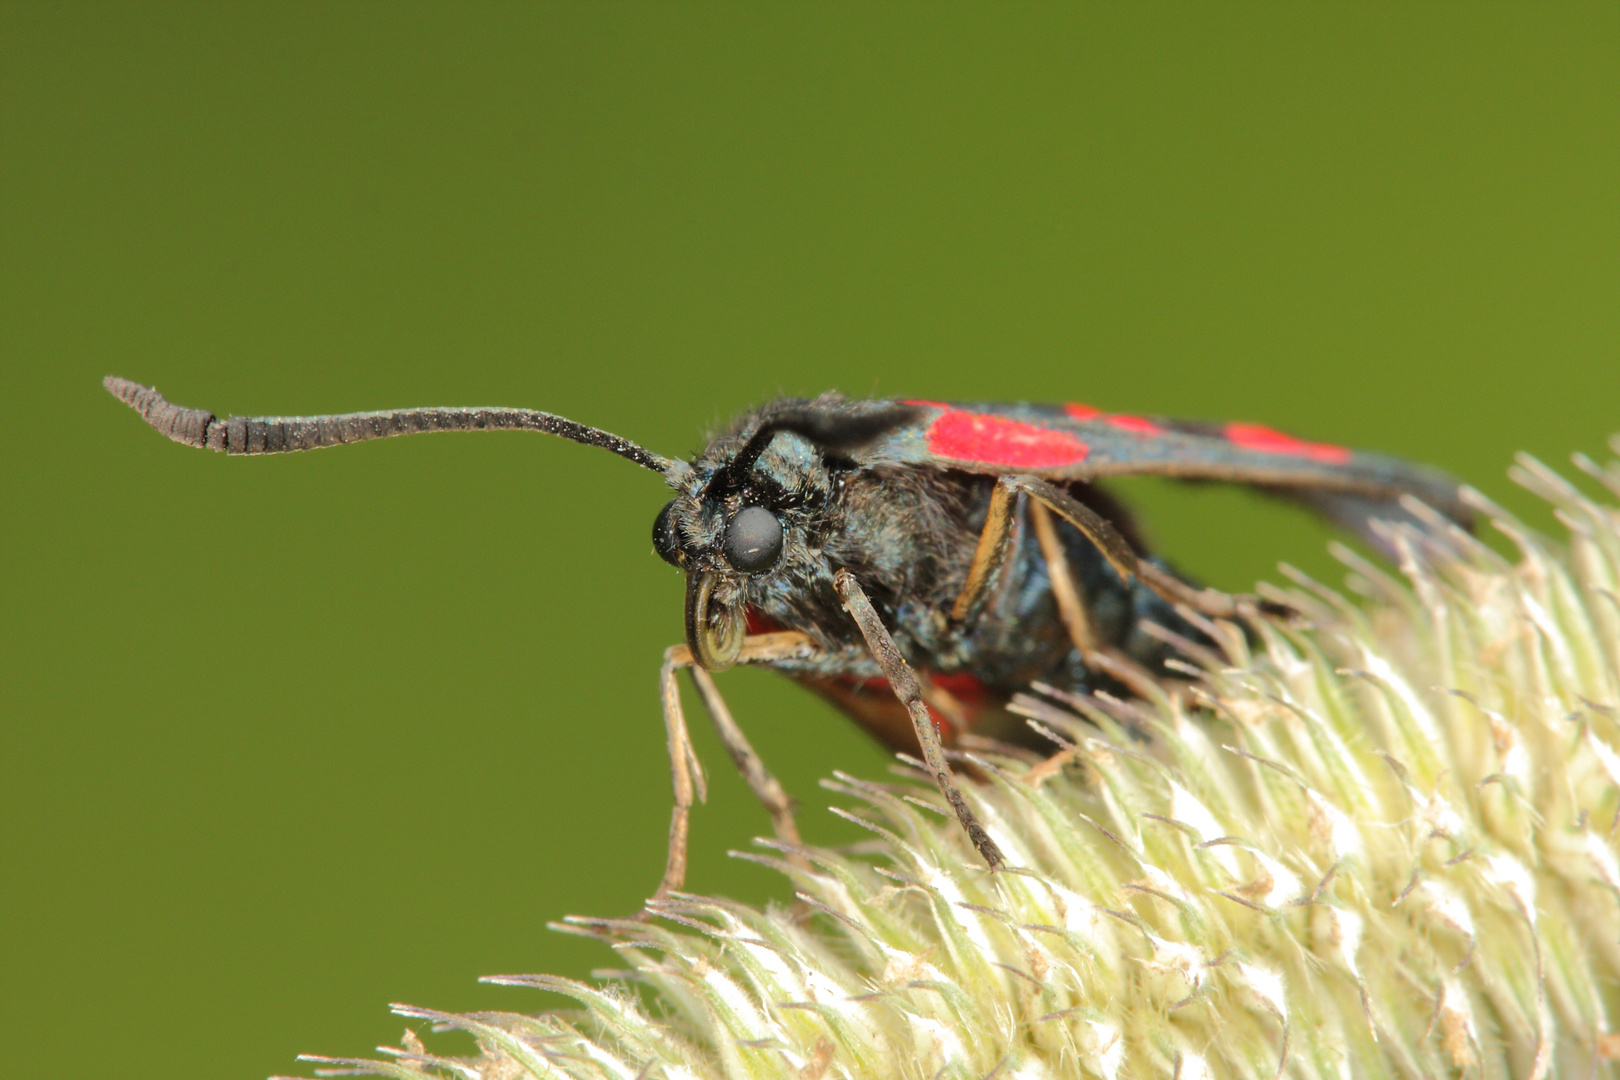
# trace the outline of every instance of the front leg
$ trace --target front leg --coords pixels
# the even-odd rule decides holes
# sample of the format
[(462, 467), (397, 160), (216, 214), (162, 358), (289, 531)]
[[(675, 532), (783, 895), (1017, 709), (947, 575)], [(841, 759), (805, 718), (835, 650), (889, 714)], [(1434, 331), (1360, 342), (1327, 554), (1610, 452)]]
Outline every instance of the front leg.
[[(660, 697), (666, 728), (674, 793), (666, 870), (653, 899), (660, 900), (682, 887), (685, 879), (690, 810), (694, 802), (707, 798), (703, 775), (690, 740), (675, 673), (687, 669), (723, 743), (749, 787), (771, 815), (777, 838), (792, 849), (803, 847), (794, 821), (792, 800), (763, 763), (734, 720), (709, 672), (696, 665), (686, 644), (667, 648), (660, 674)], [(808, 636), (796, 631), (747, 636), (739, 654), (737, 663), (770, 663), (778, 660), (811, 658), (818, 650)], [(808, 866), (802, 855), (790, 852), (788, 857), (795, 865)]]

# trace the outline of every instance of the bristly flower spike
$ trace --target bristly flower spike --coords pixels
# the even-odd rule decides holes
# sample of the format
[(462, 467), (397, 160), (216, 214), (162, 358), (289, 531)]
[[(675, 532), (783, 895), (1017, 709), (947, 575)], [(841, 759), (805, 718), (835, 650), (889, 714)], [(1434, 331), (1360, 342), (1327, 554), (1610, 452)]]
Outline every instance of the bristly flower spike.
[[(1194, 678), (1138, 702), (1035, 688), (1018, 705), (1061, 742), (1051, 759), (989, 743), (965, 748), (984, 782), (962, 792), (1005, 851), (1010, 868), (990, 875), (917, 767), (901, 767), (912, 789), (839, 778), (826, 786), (854, 804), (844, 815), (876, 834), (858, 849), (805, 849), (802, 863), (746, 855), (790, 875), (801, 906), (763, 909), (676, 892), (653, 908), (670, 925), (573, 918), (559, 928), (613, 942), (637, 989), (528, 975), (489, 980), (573, 997), (575, 1012), (454, 1014), (397, 1006), (411, 1022), (470, 1032), (479, 1050), (466, 1058), (435, 1057), (411, 1031), (384, 1061), (310, 1059), (333, 1069), (413, 1080), (931, 1080), (1390, 1078), (1613, 1077), (1620, 1051), (1620, 513), (1527, 460), (1516, 474), (1572, 527), (1562, 547), (1481, 505), (1521, 551), (1515, 564), (1419, 515), (1388, 533), (1406, 582), (1381, 572), (1378, 597), (1359, 608), (1314, 582), (1278, 592), (1311, 620), (1255, 621), (1253, 636), (1217, 626), (1217, 646), (1189, 648), (1176, 670)], [(1588, 468), (1602, 479), (1620, 475), (1613, 464)]]

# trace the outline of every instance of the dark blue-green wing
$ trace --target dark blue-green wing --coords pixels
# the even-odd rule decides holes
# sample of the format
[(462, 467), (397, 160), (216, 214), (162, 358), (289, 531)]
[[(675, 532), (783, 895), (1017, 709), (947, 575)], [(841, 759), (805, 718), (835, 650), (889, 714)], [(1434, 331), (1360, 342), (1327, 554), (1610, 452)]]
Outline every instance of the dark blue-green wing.
[(1461, 526), (1471, 526), (1472, 514), (1460, 498), (1458, 482), (1442, 472), (1383, 455), (1300, 439), (1264, 426), (1245, 423), (1210, 424), (1103, 412), (1084, 405), (967, 404), (909, 401), (920, 412), (876, 450), (886, 457), (990, 474), (1030, 474), (1053, 480), (1090, 481), (1128, 475), (1155, 475), (1195, 481), (1218, 481), (1246, 485), (1302, 504), (1377, 544), (1379, 540), (1370, 528), (1373, 520), (1412, 520), (1399, 504), (1403, 496), (1413, 496)]

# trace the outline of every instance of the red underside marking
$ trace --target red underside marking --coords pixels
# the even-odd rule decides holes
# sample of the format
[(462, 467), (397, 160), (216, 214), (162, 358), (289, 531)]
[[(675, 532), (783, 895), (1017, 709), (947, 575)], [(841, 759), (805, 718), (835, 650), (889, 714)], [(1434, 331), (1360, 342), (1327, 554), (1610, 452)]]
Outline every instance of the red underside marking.
[[(965, 707), (970, 726), (972, 717), (982, 705), (988, 692), (981, 680), (968, 672), (949, 674), (919, 672), (933, 685), (956, 699)], [(846, 676), (839, 680), (852, 688), (863, 692), (884, 695), (893, 694), (888, 680), (883, 677), (857, 678)], [(924, 703), (937, 731), (948, 741), (954, 738), (955, 726), (930, 705)]]
[(746, 612), (746, 633), (752, 635), (776, 632), (785, 629), (781, 624), (750, 607)]
[(1308, 442), (1261, 425), (1235, 423), (1226, 425), (1224, 433), (1231, 442), (1243, 448), (1263, 452), (1297, 456), (1323, 463), (1339, 465), (1348, 463), (1353, 456), (1350, 450), (1336, 445)]
[(1107, 417), (1106, 422), (1113, 427), (1136, 434), (1146, 436), (1161, 435), (1164, 429), (1144, 418), (1130, 415), (1120, 414)]
[(1070, 432), (1057, 431), (999, 417), (951, 409), (939, 416), (928, 429), (928, 444), (931, 451), (943, 457), (986, 464), (1027, 468), (1046, 468), (1078, 463), (1086, 457), (1089, 447)]
[(949, 674), (935, 673), (930, 676), (933, 684), (959, 700), (965, 705), (974, 706), (982, 704), (987, 692), (985, 686), (980, 679), (970, 673), (961, 672)]
[(1082, 403), (1067, 403), (1062, 406), (1064, 411), (1070, 418), (1080, 421), (1086, 421), (1095, 419), (1102, 415), (1102, 411)]

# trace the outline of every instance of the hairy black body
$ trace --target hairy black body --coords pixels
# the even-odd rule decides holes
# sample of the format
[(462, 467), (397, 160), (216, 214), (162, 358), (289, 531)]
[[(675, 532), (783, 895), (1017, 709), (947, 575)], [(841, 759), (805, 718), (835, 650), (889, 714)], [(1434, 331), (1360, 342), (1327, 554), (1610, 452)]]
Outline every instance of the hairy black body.
[[(727, 468), (761, 431), (771, 431), (774, 418), (813, 410), (834, 413), (846, 404), (839, 398), (777, 402), (745, 416), (694, 459), (695, 482), (659, 515), (657, 544), (665, 559), (689, 572), (717, 576), (709, 602), (713, 608), (744, 612), (750, 627), (802, 631), (821, 647), (815, 656), (775, 661), (771, 666), (828, 697), (890, 745), (916, 753), (917, 740), (833, 585), (835, 570), (847, 569), (857, 578), (905, 658), (928, 681), (944, 681), (962, 691), (956, 717), (934, 717), (948, 743), (965, 730), (1034, 748), (1048, 745), (1022, 719), (1004, 711), (1012, 696), (1038, 681), (1073, 691), (1120, 686), (1092, 670), (1062, 624), (1025, 500), (1016, 508), (1008, 555), (993, 587), (964, 620), (947, 616), (965, 585), (990, 506), (995, 477), (937, 465), (840, 456), (792, 430), (776, 430), (757, 457), (746, 485), (726, 489)], [(1152, 620), (1192, 640), (1205, 642), (1204, 634), (1162, 597), (1138, 581), (1127, 581), (1076, 528), (1060, 520), (1057, 529), (1097, 632), (1097, 645), (1117, 650), (1157, 674), (1170, 653), (1163, 641), (1142, 631), (1143, 620)], [(763, 572), (737, 572), (718, 556), (726, 523), (747, 506), (765, 506), (782, 524), (781, 555)], [(1094, 484), (1077, 481), (1065, 489), (1111, 521), (1142, 555), (1138, 530), (1122, 506)]]

